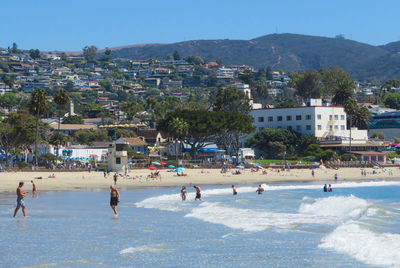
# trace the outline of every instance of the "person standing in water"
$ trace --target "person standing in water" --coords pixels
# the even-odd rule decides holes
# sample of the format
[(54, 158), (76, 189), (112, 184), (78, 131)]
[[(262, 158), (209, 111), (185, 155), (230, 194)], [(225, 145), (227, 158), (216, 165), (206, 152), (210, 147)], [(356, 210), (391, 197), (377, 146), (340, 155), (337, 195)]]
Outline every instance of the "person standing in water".
[(31, 180), (32, 186), (32, 196), (33, 198), (37, 197), (37, 191), (35, 183), (34, 184), (33, 180)]
[(323, 191), (326, 192), (328, 191), (327, 184), (325, 184), (323, 188)]
[(262, 186), (260, 184), (258, 188), (256, 191), (259, 195), (263, 194), (264, 190)]
[(110, 188), (110, 205), (114, 212), (115, 216), (118, 216), (118, 213), (116, 209), (117, 206), (120, 201), (120, 195), (118, 190), (115, 186), (111, 185)]
[(118, 184), (117, 183), (118, 174), (116, 172), (113, 177), (114, 181), (114, 185)]
[(182, 186), (181, 191), (181, 195), (182, 201), (185, 201), (186, 199), (187, 191), (185, 186)]
[(193, 186), (196, 190), (196, 194), (195, 201), (199, 200), (202, 201), (201, 196), (201, 188), (198, 186), (195, 185)]
[(19, 185), (16, 191), (17, 197), (17, 206), (14, 212), (14, 213), (13, 217), (15, 218), (18, 211), (20, 207), (22, 207), (22, 211), (25, 218), (26, 216), (26, 209), (25, 204), (23, 198), (29, 194), (27, 192), (23, 192), (22, 188), (24, 184), (24, 182), (19, 182)]
[(332, 192), (332, 188), (330, 183), (328, 187), (328, 192)]
[(233, 195), (237, 195), (237, 191), (235, 186), (233, 185), (232, 184)]

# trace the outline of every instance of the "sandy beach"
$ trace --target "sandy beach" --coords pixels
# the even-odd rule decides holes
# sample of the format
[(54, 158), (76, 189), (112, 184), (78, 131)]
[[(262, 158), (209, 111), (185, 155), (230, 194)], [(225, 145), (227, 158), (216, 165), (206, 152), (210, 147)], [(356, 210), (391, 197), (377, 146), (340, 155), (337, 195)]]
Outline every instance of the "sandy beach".
[[(177, 176), (175, 172), (168, 172), (167, 168), (160, 171), (161, 177), (161, 181), (157, 179), (145, 179), (152, 171), (145, 169), (138, 169), (132, 170), (128, 173), (129, 179), (119, 176), (117, 182), (117, 187), (128, 189), (146, 187), (171, 186), (197, 184), (203, 185), (222, 184), (282, 183), (283, 182), (292, 183), (319, 181), (324, 182), (334, 182), (334, 174), (338, 173), (338, 182), (345, 181), (376, 180), (374, 179), (391, 180), (400, 180), (400, 170), (398, 167), (388, 169), (378, 169), (374, 175), (372, 168), (366, 168), (367, 176), (361, 176), (361, 168), (342, 168), (338, 170), (328, 169), (316, 169), (313, 178), (310, 169), (293, 169), (279, 172), (267, 170), (267, 174), (263, 174), (261, 170), (257, 172), (252, 172), (248, 169), (242, 170), (242, 174), (237, 175), (233, 175), (232, 171), (222, 174), (220, 173), (220, 169), (186, 169), (184, 173), (188, 176)], [(113, 182), (113, 177), (114, 173), (110, 173), (105, 179), (103, 172), (54, 172), (56, 178), (48, 178), (53, 173), (47, 172), (2, 172), (0, 175), (0, 192), (14, 192), (17, 187), (19, 181), (25, 181), (25, 191), (29, 191), (31, 187), (30, 179), (34, 181), (39, 191), (58, 191), (102, 189), (107, 189)], [(388, 172), (392, 170), (393, 176)], [(33, 179), (38, 177), (42, 177), (42, 179)]]

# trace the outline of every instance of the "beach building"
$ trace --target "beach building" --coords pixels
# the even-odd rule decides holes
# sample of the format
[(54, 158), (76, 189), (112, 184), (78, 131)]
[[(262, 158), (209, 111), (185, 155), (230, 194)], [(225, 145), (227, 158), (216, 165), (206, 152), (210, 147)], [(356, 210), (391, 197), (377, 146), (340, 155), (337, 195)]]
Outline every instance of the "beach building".
[(126, 148), (130, 144), (122, 139), (118, 139), (109, 145), (108, 152), (108, 168), (111, 172), (112, 171), (124, 172), (128, 170), (128, 156)]
[(352, 143), (365, 143), (368, 139), (367, 130), (358, 130), (357, 128), (347, 129), (346, 122), (347, 116), (344, 110), (344, 107), (334, 106), (322, 106), (322, 99), (309, 99), (306, 106), (290, 108), (280, 108), (258, 109), (252, 110), (250, 113), (254, 120), (254, 126), (257, 127), (257, 132), (265, 128), (281, 128), (293, 130), (303, 135), (312, 134), (320, 140), (343, 141), (349, 141), (351, 136)]
[(374, 116), (369, 128), (369, 133), (367, 134), (371, 135), (378, 132), (384, 134), (386, 140), (387, 139), (393, 139), (396, 137), (400, 137), (400, 111), (397, 111), (393, 112), (388, 112), (380, 114)]

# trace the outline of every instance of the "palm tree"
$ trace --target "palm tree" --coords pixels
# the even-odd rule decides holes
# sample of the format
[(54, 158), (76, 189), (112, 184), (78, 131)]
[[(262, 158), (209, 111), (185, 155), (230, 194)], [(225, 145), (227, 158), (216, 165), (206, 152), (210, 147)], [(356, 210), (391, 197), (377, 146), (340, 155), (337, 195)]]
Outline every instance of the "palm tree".
[(346, 103), (349, 99), (353, 99), (354, 95), (354, 82), (351, 80), (342, 80), (337, 82), (336, 87), (334, 94), (334, 97), (332, 98), (332, 102), (337, 105), (345, 105)]
[(44, 90), (39, 88), (34, 88), (36, 89), (32, 92), (31, 97), (29, 104), (29, 109), (30, 113), (36, 117), (36, 121), (35, 142), (35, 161), (36, 167), (38, 164), (37, 149), (39, 129), (39, 122), (40, 116), (47, 113), (48, 108), (48, 104), (47, 95), (45, 91)]
[[(59, 133), (60, 131), (61, 117), (63, 112), (66, 107), (66, 106), (70, 101), (70, 97), (68, 93), (62, 88), (61, 88), (55, 93), (54, 98), (54, 102), (58, 105), (60, 109), (59, 110), (58, 130)], [(59, 154), (59, 144), (57, 144), (56, 147), (56, 156), (60, 155)]]
[(185, 121), (182, 119), (178, 117), (176, 117), (171, 120), (168, 125), (168, 131), (175, 139), (175, 148), (176, 160), (178, 160), (177, 148), (178, 140), (178, 139), (182, 139), (183, 137), (187, 135), (189, 128), (189, 124)]

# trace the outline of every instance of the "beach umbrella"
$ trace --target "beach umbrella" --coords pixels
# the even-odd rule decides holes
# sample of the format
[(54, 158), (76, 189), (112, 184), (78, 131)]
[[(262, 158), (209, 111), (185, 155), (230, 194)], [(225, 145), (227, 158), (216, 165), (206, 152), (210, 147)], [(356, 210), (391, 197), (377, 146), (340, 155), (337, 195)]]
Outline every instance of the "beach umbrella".
[(169, 168), (175, 168), (175, 166), (173, 165), (168, 165)]
[(148, 167), (149, 170), (157, 170), (157, 167), (153, 166)]
[(152, 163), (152, 164), (157, 165), (161, 165), (159, 162), (155, 161), (153, 162)]
[(179, 167), (175, 169), (175, 172), (181, 172), (185, 170), (185, 168), (181, 167)]
[(160, 165), (166, 165), (168, 163), (164, 162), (161, 162)]
[(235, 167), (239, 169), (244, 169), (244, 166), (239, 165), (237, 166)]
[(0, 159), (5, 159), (6, 157), (6, 155), (2, 154), (0, 154)]
[(379, 169), (381, 167), (377, 166), (374, 166), (371, 168), (375, 169)]
[(258, 167), (262, 166), (258, 163), (253, 164), (254, 167)]

